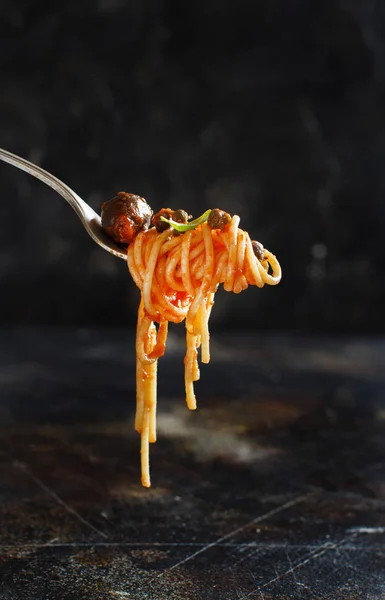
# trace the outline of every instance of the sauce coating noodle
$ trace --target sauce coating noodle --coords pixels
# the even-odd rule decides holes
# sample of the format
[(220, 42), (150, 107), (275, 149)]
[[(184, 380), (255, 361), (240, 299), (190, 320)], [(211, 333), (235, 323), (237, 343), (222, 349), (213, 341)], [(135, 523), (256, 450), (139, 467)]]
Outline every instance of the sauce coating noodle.
[(157, 361), (165, 352), (168, 327), (168, 322), (179, 323), (185, 320), (186, 331), (185, 380), (186, 404), (192, 411), (197, 407), (193, 383), (199, 379), (198, 350), (201, 349), (201, 363), (210, 362), (209, 334), (208, 323), (214, 301), (214, 297), (219, 284), (223, 284), (225, 290), (239, 293), (251, 285), (261, 288), (266, 284), (277, 285), (281, 278), (281, 268), (275, 256), (264, 248), (261, 260), (256, 257), (249, 234), (239, 228), (240, 218), (235, 214), (229, 223), (221, 229), (213, 229), (205, 222), (190, 231), (174, 236), (172, 230), (168, 229), (160, 233), (154, 228), (139, 232), (128, 248), (127, 261), (129, 270), (141, 293), (136, 336), (136, 349), (137, 361), (136, 368), (137, 402), (135, 427), (141, 436), (141, 460), (142, 484), (147, 487), (151, 485), (149, 467), (149, 443), (156, 442)]

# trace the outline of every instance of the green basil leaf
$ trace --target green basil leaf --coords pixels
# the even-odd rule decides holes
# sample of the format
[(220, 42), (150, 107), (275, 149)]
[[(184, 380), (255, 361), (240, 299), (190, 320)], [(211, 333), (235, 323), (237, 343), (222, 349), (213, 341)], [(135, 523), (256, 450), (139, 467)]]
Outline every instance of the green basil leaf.
[(211, 211), (209, 208), (206, 212), (196, 219), (187, 223), (179, 223), (163, 216), (159, 219), (167, 223), (175, 229), (176, 231), (183, 232), (194, 230), (197, 226), (207, 221)]

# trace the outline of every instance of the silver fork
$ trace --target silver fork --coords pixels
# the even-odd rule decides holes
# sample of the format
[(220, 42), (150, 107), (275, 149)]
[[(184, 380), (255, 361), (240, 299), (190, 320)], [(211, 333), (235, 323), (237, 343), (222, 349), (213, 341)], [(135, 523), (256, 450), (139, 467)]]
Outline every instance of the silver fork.
[(53, 175), (29, 161), (0, 148), (0, 159), (26, 172), (45, 183), (56, 191), (66, 200), (76, 213), (90, 237), (105, 250), (114, 255), (125, 260), (127, 259), (127, 251), (125, 247), (114, 242), (105, 232), (102, 227), (100, 216), (66, 184)]

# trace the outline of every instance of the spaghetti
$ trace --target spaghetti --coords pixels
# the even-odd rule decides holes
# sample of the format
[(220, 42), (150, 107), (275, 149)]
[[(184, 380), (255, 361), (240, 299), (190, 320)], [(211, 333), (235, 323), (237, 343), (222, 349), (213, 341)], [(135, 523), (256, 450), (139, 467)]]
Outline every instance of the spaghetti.
[[(252, 242), (248, 233), (239, 228), (240, 218), (235, 214), (231, 219), (225, 212), (228, 218), (215, 229), (207, 218), (196, 219), (192, 228), (181, 226), (182, 233), (175, 235), (175, 231), (168, 224), (163, 232), (157, 227), (140, 231), (128, 246), (127, 260), (130, 273), (141, 292), (141, 298), (138, 315), (136, 342), (137, 363), (136, 367), (137, 401), (135, 427), (141, 436), (141, 461), (142, 485), (150, 487), (149, 458), (149, 443), (156, 442), (157, 370), (157, 361), (165, 352), (168, 327), (168, 322), (178, 323), (185, 321), (186, 328), (185, 383), (186, 402), (189, 409), (193, 410), (197, 407), (193, 383), (199, 379), (198, 349), (202, 363), (209, 363), (210, 357), (208, 320), (214, 303), (214, 296), (219, 284), (223, 284), (225, 290), (239, 293), (251, 285), (261, 288), (266, 284), (275, 285), (281, 280), (281, 269), (276, 257), (256, 242)], [(173, 223), (162, 217), (163, 222)]]

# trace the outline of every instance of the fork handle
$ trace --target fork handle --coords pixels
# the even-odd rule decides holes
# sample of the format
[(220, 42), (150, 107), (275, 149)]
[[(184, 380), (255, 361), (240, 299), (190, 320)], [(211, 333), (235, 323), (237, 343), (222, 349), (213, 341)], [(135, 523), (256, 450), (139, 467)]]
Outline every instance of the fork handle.
[(77, 214), (87, 228), (87, 223), (93, 219), (100, 220), (100, 216), (67, 185), (59, 179), (42, 168), (25, 159), (18, 156), (6, 150), (0, 148), (0, 159), (28, 173), (34, 177), (40, 180), (60, 194), (69, 204)]

